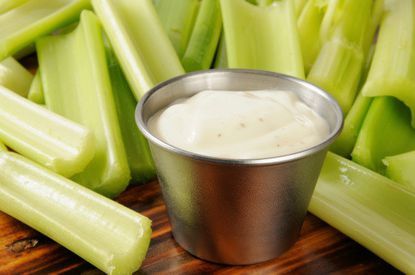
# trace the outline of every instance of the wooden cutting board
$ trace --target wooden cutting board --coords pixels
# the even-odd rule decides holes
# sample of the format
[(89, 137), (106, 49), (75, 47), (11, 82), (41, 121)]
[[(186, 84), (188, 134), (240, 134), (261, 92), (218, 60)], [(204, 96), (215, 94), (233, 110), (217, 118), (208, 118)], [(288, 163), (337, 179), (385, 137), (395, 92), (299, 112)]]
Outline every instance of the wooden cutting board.
[[(230, 266), (214, 264), (197, 259), (182, 249), (174, 240), (172, 236), (166, 210), (161, 194), (159, 184), (155, 181), (141, 186), (133, 186), (118, 197), (117, 201), (128, 207), (149, 217), (153, 222), (153, 231), (151, 243), (147, 256), (138, 274), (153, 274), (157, 273), (180, 274), (232, 273), (247, 274), (283, 274), (287, 273), (304, 274), (325, 274), (329, 273), (346, 274), (400, 274), (397, 270), (364, 248), (311, 214), (307, 216), (303, 226), (300, 238), (293, 248), (278, 258), (264, 263), (246, 266)], [(100, 272), (77, 256), (54, 242), (0, 211), (0, 274), (100, 274)]]

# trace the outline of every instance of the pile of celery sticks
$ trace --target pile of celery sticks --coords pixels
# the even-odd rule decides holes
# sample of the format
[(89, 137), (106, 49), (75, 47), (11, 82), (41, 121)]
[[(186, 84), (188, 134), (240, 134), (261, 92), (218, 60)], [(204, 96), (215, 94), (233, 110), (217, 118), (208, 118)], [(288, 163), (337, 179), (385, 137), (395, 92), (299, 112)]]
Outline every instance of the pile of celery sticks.
[[(415, 179), (411, 172), (415, 165), (415, 0), (109, 0), (0, 0), (0, 165), (0, 210), (20, 220), (55, 240), (107, 273), (130, 273), (138, 269), (148, 248), (151, 231), (149, 219), (104, 197), (113, 198), (122, 192), (130, 182), (143, 182), (154, 176), (155, 172), (147, 144), (134, 123), (134, 107), (143, 94), (160, 82), (187, 72), (212, 68), (247, 68), (274, 71), (305, 79), (325, 89), (337, 99), (345, 115), (344, 129), (327, 156), (309, 210), (404, 272), (415, 273)], [(34, 77), (14, 59), (34, 51), (40, 65)]]

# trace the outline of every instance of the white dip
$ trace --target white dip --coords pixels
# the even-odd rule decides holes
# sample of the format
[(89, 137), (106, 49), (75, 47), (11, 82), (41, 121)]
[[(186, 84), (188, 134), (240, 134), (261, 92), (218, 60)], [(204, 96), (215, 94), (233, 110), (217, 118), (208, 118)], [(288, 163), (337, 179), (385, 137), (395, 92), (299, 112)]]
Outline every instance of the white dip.
[(292, 92), (272, 90), (235, 92), (231, 91), (202, 91), (191, 97), (174, 102), (166, 108), (158, 112), (149, 119), (148, 126), (153, 135), (172, 145), (185, 150), (203, 155), (216, 157), (238, 159), (253, 159), (280, 156), (300, 151), (318, 144), (329, 135), (329, 124), (319, 115), (304, 103)]

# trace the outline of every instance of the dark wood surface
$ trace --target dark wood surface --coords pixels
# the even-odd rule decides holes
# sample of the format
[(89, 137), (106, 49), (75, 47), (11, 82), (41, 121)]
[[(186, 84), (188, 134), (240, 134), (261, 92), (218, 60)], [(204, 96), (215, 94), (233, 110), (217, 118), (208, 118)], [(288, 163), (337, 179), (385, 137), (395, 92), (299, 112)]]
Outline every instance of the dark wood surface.
[[(151, 244), (146, 258), (138, 274), (205, 274), (210, 273), (229, 274), (325, 274), (329, 273), (342, 274), (400, 274), (397, 270), (364, 248), (311, 214), (308, 215), (303, 226), (300, 238), (293, 248), (278, 258), (264, 263), (246, 266), (230, 266), (214, 264), (197, 259), (182, 249), (174, 240), (172, 236), (167, 214), (158, 183), (154, 181), (140, 186), (132, 186), (117, 198), (120, 203), (151, 218), (153, 222), (153, 230)], [(100, 272), (77, 256), (54, 242), (0, 211), (0, 274), (99, 274)]]

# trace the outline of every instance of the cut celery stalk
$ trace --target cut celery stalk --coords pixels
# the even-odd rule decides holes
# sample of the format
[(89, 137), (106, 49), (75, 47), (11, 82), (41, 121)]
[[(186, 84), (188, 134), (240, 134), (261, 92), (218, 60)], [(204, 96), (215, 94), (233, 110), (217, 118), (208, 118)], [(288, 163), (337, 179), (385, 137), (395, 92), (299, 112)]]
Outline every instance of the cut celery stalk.
[(309, 0), (294, 0), (295, 13), (297, 17), (299, 17), (303, 10), (303, 9), (308, 1)]
[(368, 168), (383, 174), (385, 169), (382, 159), (388, 156), (394, 155), (406, 152), (411, 150), (415, 150), (415, 131), (410, 124), (410, 113), (407, 107), (402, 103), (396, 99), (391, 97), (378, 97), (373, 100), (361, 128), (354, 148), (352, 154), (352, 160)]
[(413, 192), (415, 193), (415, 179), (414, 175), (415, 159), (415, 151), (411, 151), (405, 153), (387, 157), (383, 159), (383, 162), (386, 166), (386, 176), (399, 183), (404, 185)]
[(40, 70), (38, 70), (31, 84), (30, 89), (28, 95), (28, 99), (38, 104), (45, 104), (43, 91), (42, 82), (41, 84)]
[(82, 11), (81, 20), (75, 31), (66, 35), (44, 37), (36, 43), (46, 105), (51, 110), (90, 128), (93, 132), (95, 137), (96, 153), (94, 158), (84, 171), (74, 177), (73, 180), (106, 196), (113, 197), (117, 195), (125, 189), (130, 178), (130, 172), (119, 125), (106, 60), (102, 31), (97, 17), (91, 11)]
[(151, 220), (123, 206), (50, 171), (14, 153), (6, 152), (0, 152), (0, 210), (23, 222), (64, 246), (101, 270), (109, 274), (131, 274), (139, 268), (144, 258), (149, 245), (151, 232)]
[(222, 29), (221, 36), (218, 47), (216, 53), (214, 64), (214, 68), (228, 68), (227, 54), (226, 43), (224, 32)]
[(12, 55), (34, 42), (35, 39), (54, 30), (55, 29), (78, 19), (82, 9), (90, 7), (89, 0), (30, 0), (11, 11), (0, 15), (0, 61), (8, 56)]
[(284, 0), (274, 3), (270, 6), (264, 7), (255, 6), (243, 0), (221, 0), (222, 15), (227, 48), (228, 64), (230, 68), (246, 68), (267, 70), (304, 78), (304, 70), (293, 4), (293, 0)]
[(412, 115), (412, 126), (415, 126), (415, 76), (415, 26), (415, 0), (389, 0), (385, 5), (386, 12), (383, 20), (381, 24), (376, 47), (372, 64), (367, 80), (363, 88), (362, 93), (366, 96), (377, 96), (386, 95), (396, 97), (410, 107)]
[(415, 274), (415, 194), (409, 192), (394, 182), (380, 175), (332, 153), (328, 153), (315, 189), (309, 208), (310, 212), (317, 216), (367, 248), (400, 270), (409, 274)]
[(349, 157), (354, 147), (364, 120), (372, 102), (372, 98), (363, 96), (360, 92), (353, 105), (344, 120), (344, 125), (343, 129), (341, 133), (335, 141), (330, 147), (331, 151), (344, 157)]
[(152, 0), (129, 1), (131, 0), (92, 0), (94, 9), (100, 19), (102, 24), (120, 63), (136, 99), (140, 99), (142, 95), (157, 84), (170, 78), (184, 73), (184, 70), (174, 49), (168, 37), (163, 28), (151, 1)]
[(5, 145), (0, 141), (0, 151), (7, 151), (7, 149)]
[(344, 10), (344, 6), (347, 1), (348, 0), (329, 0), (323, 20), (321, 23), (320, 32), (320, 39), (322, 43), (326, 42), (332, 35), (336, 25), (337, 25), (341, 17), (341, 15)]
[(0, 0), (0, 14), (6, 13), (7, 12), (27, 2), (29, 0)]
[(199, 6), (199, 0), (159, 0), (155, 6), (161, 22), (169, 37), (177, 53), (180, 58), (184, 55), (193, 27), (198, 10)]
[(28, 71), (18, 62), (12, 57), (9, 57), (0, 62), (0, 85), (5, 87), (15, 92), (24, 97), (26, 97), (28, 93), (33, 79), (33, 75)]
[(222, 24), (222, 20), (220, 10), (219, 0), (202, 0), (193, 30), (190, 39), (183, 57), (181, 61), (184, 67), (187, 72), (199, 70), (205, 70), (210, 68), (217, 48), (221, 32)]
[(316, 58), (321, 48), (321, 41), (319, 37), (320, 29), (321, 24), (324, 16), (327, 4), (327, 1), (317, 0), (309, 0), (305, 5), (297, 21), (298, 30), (301, 48), (303, 56), (304, 65), (306, 74), (310, 71), (311, 66), (313, 65)]
[(362, 75), (366, 52), (365, 43), (368, 39), (367, 37), (373, 38), (374, 32), (371, 28), (372, 17), (375, 6), (371, 0), (350, 0), (345, 3), (335, 24), (332, 28), (331, 35), (324, 44), (318, 56), (307, 77), (307, 80), (323, 88), (333, 95), (346, 115), (354, 101), (360, 81)]
[(92, 134), (89, 130), (84, 127), (66, 119), (30, 101), (1, 86), (0, 87), (0, 140), (17, 152), (35, 161), (64, 176), (69, 177), (83, 170), (91, 160), (94, 154), (94, 142)]
[(108, 46), (106, 49), (108, 64), (111, 81), (121, 132), (126, 150), (129, 165), (132, 177), (134, 182), (144, 182), (155, 177), (155, 169), (147, 141), (138, 128), (135, 121), (135, 110), (137, 102), (124, 76), (116, 58), (113, 52)]

